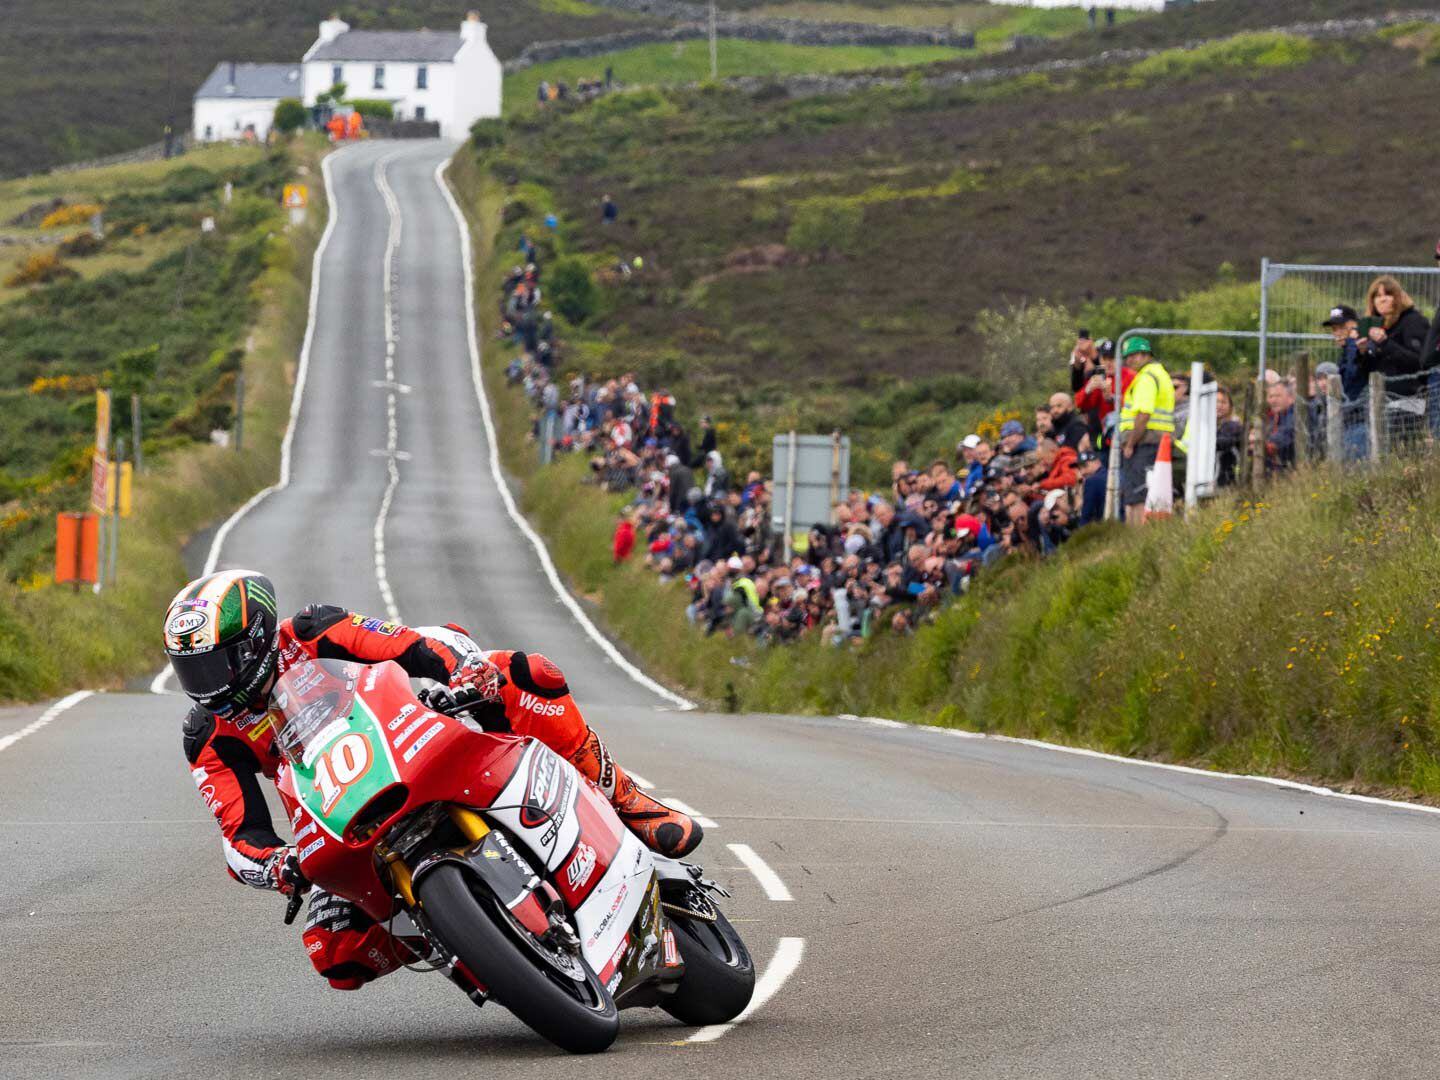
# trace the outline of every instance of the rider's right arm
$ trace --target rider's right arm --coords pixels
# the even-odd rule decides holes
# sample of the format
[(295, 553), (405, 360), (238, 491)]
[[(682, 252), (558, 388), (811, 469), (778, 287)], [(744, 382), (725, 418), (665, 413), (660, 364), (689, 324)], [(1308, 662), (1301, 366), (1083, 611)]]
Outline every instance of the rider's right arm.
[(271, 864), (284, 844), (274, 829), (257, 776), (262, 764), (242, 737), (217, 732), (215, 716), (196, 705), (187, 718), (184, 728), (184, 748), (194, 782), (204, 802), (220, 824), (227, 867), (234, 878), (255, 888), (271, 889), (275, 887)]

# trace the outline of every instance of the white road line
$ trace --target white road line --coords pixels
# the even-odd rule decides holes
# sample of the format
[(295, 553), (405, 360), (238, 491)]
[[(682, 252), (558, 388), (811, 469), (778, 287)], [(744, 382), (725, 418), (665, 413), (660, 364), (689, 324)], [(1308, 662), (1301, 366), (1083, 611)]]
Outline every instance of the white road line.
[(786, 885), (752, 848), (747, 845), (738, 843), (731, 843), (726, 846), (754, 876), (769, 899), (778, 902), (793, 901), (793, 897)]
[(775, 955), (758, 980), (751, 1001), (745, 1010), (734, 1020), (728, 1023), (703, 1027), (689, 1037), (685, 1042), (698, 1043), (713, 1042), (750, 1017), (768, 1002), (783, 986), (799, 967), (803, 958), (805, 940), (798, 937), (782, 937), (779, 941)]
[(687, 804), (675, 798), (665, 797), (659, 800), (691, 818), (704, 829), (719, 829), (718, 823), (712, 819), (701, 814)]
[(374, 566), (377, 585), (389, 621), (399, 622), (399, 612), (388, 577), (384, 534), (389, 513), (400, 478), (397, 460), (401, 455), (398, 446), (396, 355), (398, 347), (394, 293), (395, 276), (394, 259), (403, 238), (403, 217), (400, 205), (388, 181), (387, 166), (403, 151), (396, 151), (379, 159), (373, 170), (374, 181), (385, 203), (390, 222), (382, 269), (384, 304), (385, 354), (385, 384), (387, 388), (387, 482), (373, 530)]
[(473, 383), (480, 409), (489, 449), (491, 473), (508, 515), (535, 550), (543, 570), (553, 590), (575, 620), (609, 659), (635, 682), (682, 709), (691, 710), (697, 706), (652, 679), (621, 654), (617, 647), (596, 627), (561, 581), (544, 541), (521, 514), (502, 473), (498, 443), (488, 397), (484, 389), (474, 311), (475, 278), (469, 226), (445, 178), (449, 160), (439, 163), (435, 171), (435, 179), (450, 208), (460, 235), (463, 254), (467, 335)]
[[(307, 322), (299, 359), (287, 426), (282, 442), (279, 478), (276, 483), (258, 491), (223, 522), (213, 538), (201, 576), (213, 573), (217, 569), (223, 545), (234, 526), (256, 506), (271, 494), (288, 487), (291, 477), (293, 443), (304, 394), (318, 314), (324, 256), (340, 217), (340, 208), (332, 176), (332, 163), (335, 155), (347, 151), (341, 150), (328, 155), (322, 160), (321, 168), (328, 206), (328, 221), (313, 256)], [(151, 693), (165, 693), (165, 684), (172, 671), (168, 665), (155, 676), (150, 686)]]
[(0, 737), (0, 751), (5, 750), (27, 736), (43, 728), (66, 711), (94, 694), (93, 690), (80, 690), (72, 693), (52, 704), (34, 721), (10, 734)]
[(884, 718), (859, 716), (852, 714), (838, 714), (837, 719), (849, 720), (872, 726), (890, 728), (905, 728), (957, 738), (1014, 744), (1067, 754), (1131, 765), (1170, 771), (1209, 779), (1253, 782), (1287, 790), (1364, 804), (1411, 811), (1433, 815), (1440, 814), (1440, 806), (1361, 795), (1274, 777), (1251, 774), (1238, 774), (1112, 754), (1094, 750), (1051, 743), (1039, 740), (928, 725), (908, 724)]

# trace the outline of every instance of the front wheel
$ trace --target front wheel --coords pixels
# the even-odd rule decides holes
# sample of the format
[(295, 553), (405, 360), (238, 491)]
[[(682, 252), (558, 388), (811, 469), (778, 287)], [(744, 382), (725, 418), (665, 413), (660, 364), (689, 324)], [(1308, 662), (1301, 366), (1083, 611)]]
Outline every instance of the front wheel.
[(499, 902), (457, 865), (441, 864), (424, 877), (418, 887), (421, 908), (436, 934), (489, 990), (493, 998), (544, 1038), (572, 1053), (594, 1053), (608, 1049), (619, 1033), (618, 1011), (610, 994), (581, 957), (548, 948), (517, 922)]
[(726, 1023), (734, 1019), (748, 1006), (754, 991), (755, 973), (753, 962), (743, 941), (724, 915), (716, 907), (715, 922), (666, 913), (686, 968), (677, 990), (661, 1004), (664, 1009), (683, 1023), (696, 1026)]

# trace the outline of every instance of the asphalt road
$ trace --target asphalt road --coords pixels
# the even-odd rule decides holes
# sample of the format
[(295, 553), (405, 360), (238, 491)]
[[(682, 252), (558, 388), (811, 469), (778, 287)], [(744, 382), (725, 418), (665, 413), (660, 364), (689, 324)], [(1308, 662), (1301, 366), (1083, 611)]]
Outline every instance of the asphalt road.
[[(579, 628), (543, 579), (536, 556), (501, 508), (471, 382), (458, 232), (433, 176), (450, 146), (374, 143), (343, 151), (332, 163), (340, 219), (327, 250), (291, 486), (270, 496), (230, 532), (220, 562), (267, 569), (289, 608), (317, 598), (383, 615), (388, 602), (376, 574), (374, 535), (394, 460), (398, 481), (383, 532), (385, 577), (399, 613), (413, 624), (458, 619), (485, 642), (542, 650), (557, 660), (624, 764), (718, 822), (698, 854), (736, 892), (729, 908), (763, 968), (783, 938), (804, 938), (804, 963), (747, 1022), (706, 1043), (659, 1013), (627, 1012), (621, 1041), (602, 1059), (564, 1058), (496, 1007), (478, 1011), (439, 977), (401, 973), (352, 995), (332, 992), (313, 974), (277, 898), (236, 885), (225, 876), (217, 833), (191, 785), (180, 747), (181, 698), (154, 694), (94, 695), (34, 729), (43, 707), (0, 712), (0, 1077), (454, 1076), (464, 1068), (495, 1076), (874, 1077), (1430, 1077), (1437, 1074), (1437, 820), (1425, 814), (1022, 746), (838, 719), (678, 713), (611, 662)], [(747, 844), (782, 878), (794, 901), (774, 902), (726, 845)], [(393, 369), (386, 371), (385, 260), (391, 243)]]

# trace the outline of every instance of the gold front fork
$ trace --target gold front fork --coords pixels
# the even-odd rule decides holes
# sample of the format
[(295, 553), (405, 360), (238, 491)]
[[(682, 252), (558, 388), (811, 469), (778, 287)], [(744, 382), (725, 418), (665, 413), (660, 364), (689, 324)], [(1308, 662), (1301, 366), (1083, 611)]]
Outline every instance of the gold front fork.
[[(491, 830), (480, 815), (466, 808), (452, 805), (447, 809), (451, 820), (470, 844), (475, 844), (482, 840)], [(396, 889), (409, 907), (413, 908), (419, 905), (413, 891), (412, 876), (409, 868), (398, 853), (383, 850), (383, 858), (392, 876)]]

